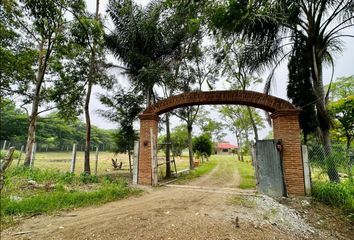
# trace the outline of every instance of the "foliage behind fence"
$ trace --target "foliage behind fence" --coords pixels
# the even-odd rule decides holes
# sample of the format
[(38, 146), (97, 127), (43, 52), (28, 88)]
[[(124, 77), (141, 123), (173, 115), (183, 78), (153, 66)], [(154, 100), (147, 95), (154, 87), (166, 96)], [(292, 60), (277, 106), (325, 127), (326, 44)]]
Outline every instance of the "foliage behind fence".
[(353, 176), (354, 170), (353, 171), (354, 159), (354, 149), (348, 149), (342, 144), (332, 144), (332, 151), (327, 154), (322, 145), (317, 143), (313, 143), (308, 145), (308, 149), (309, 159), (311, 170), (311, 175), (312, 181), (328, 181), (337, 177), (339, 177), (339, 181), (353, 180)]

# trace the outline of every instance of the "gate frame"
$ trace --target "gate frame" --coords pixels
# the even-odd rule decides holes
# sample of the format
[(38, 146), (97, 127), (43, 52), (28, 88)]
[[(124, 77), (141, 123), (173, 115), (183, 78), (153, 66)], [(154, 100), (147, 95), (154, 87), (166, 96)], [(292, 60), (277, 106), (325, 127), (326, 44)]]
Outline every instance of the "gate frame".
[(179, 107), (198, 105), (221, 105), (228, 105), (232, 104), (237, 105), (244, 105), (259, 108), (272, 113), (271, 114), (273, 125), (274, 139), (282, 139), (284, 175), (287, 194), (292, 195), (305, 196), (305, 187), (303, 166), (301, 150), (301, 145), (300, 130), (298, 118), (301, 110), (297, 108), (288, 101), (272, 96), (257, 92), (251, 91), (232, 90), (232, 91), (191, 92), (178, 95), (159, 101), (155, 104), (150, 106), (139, 116), (140, 120), (140, 139), (138, 177), (138, 184), (147, 185), (152, 185), (152, 163), (150, 130), (156, 136), (154, 145), (156, 144), (158, 133), (158, 129), (159, 115)]

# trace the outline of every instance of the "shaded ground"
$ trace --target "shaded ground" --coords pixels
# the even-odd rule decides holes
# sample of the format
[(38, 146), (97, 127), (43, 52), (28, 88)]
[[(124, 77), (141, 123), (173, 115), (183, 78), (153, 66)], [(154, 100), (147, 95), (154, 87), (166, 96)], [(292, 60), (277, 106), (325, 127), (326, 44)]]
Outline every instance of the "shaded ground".
[(20, 224), (4, 231), (1, 235), (1, 239), (354, 239), (352, 234), (354, 229), (339, 213), (322, 205), (312, 203), (307, 199), (291, 199), (283, 200), (281, 204), (268, 197), (255, 195), (253, 190), (242, 190), (237, 188), (240, 179), (230, 160), (221, 160), (213, 171), (202, 177), (185, 185), (173, 185), (152, 189), (146, 187), (146, 193), (142, 196), (109, 203), (99, 207), (92, 207), (66, 212), (52, 216), (38, 216), (25, 220)]

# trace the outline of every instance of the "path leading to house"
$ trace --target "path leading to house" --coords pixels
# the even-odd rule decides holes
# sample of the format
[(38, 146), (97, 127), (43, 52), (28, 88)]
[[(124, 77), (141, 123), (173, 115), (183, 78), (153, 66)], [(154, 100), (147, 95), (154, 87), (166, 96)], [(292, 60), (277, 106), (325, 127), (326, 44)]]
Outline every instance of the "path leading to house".
[(316, 207), (310, 204), (310, 200), (287, 200), (285, 204), (281, 204), (268, 197), (256, 195), (253, 190), (242, 190), (237, 188), (241, 179), (234, 169), (233, 161), (221, 160), (215, 168), (208, 174), (185, 185), (172, 185), (156, 188), (146, 188), (146, 193), (139, 197), (133, 197), (99, 206), (84, 208), (51, 216), (37, 216), (24, 220), (18, 225), (6, 230), (1, 233), (1, 239), (91, 239), (99, 240), (126, 239), (238, 239), (350, 239), (351, 233), (350, 225), (342, 219), (336, 217), (336, 224), (331, 224), (336, 214), (321, 205)]

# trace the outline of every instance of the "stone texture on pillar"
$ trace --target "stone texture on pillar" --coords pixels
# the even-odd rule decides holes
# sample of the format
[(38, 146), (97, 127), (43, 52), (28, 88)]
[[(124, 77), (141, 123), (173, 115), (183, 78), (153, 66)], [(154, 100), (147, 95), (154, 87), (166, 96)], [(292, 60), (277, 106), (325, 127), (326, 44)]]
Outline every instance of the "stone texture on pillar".
[(152, 185), (152, 167), (151, 142), (150, 129), (152, 128), (157, 140), (158, 129), (158, 125), (159, 117), (154, 114), (143, 114), (139, 116), (140, 120), (140, 140), (139, 153), (138, 176), (138, 184), (147, 185)]
[(289, 110), (282, 110), (276, 111), (270, 116), (273, 120), (273, 130), (275, 139), (281, 139), (283, 144), (283, 162), (285, 182), (287, 193), (290, 195), (294, 195), (301, 196), (305, 195), (304, 180), (304, 176), (302, 159), (301, 150), (301, 143), (299, 121), (298, 116), (301, 110), (294, 109)]

